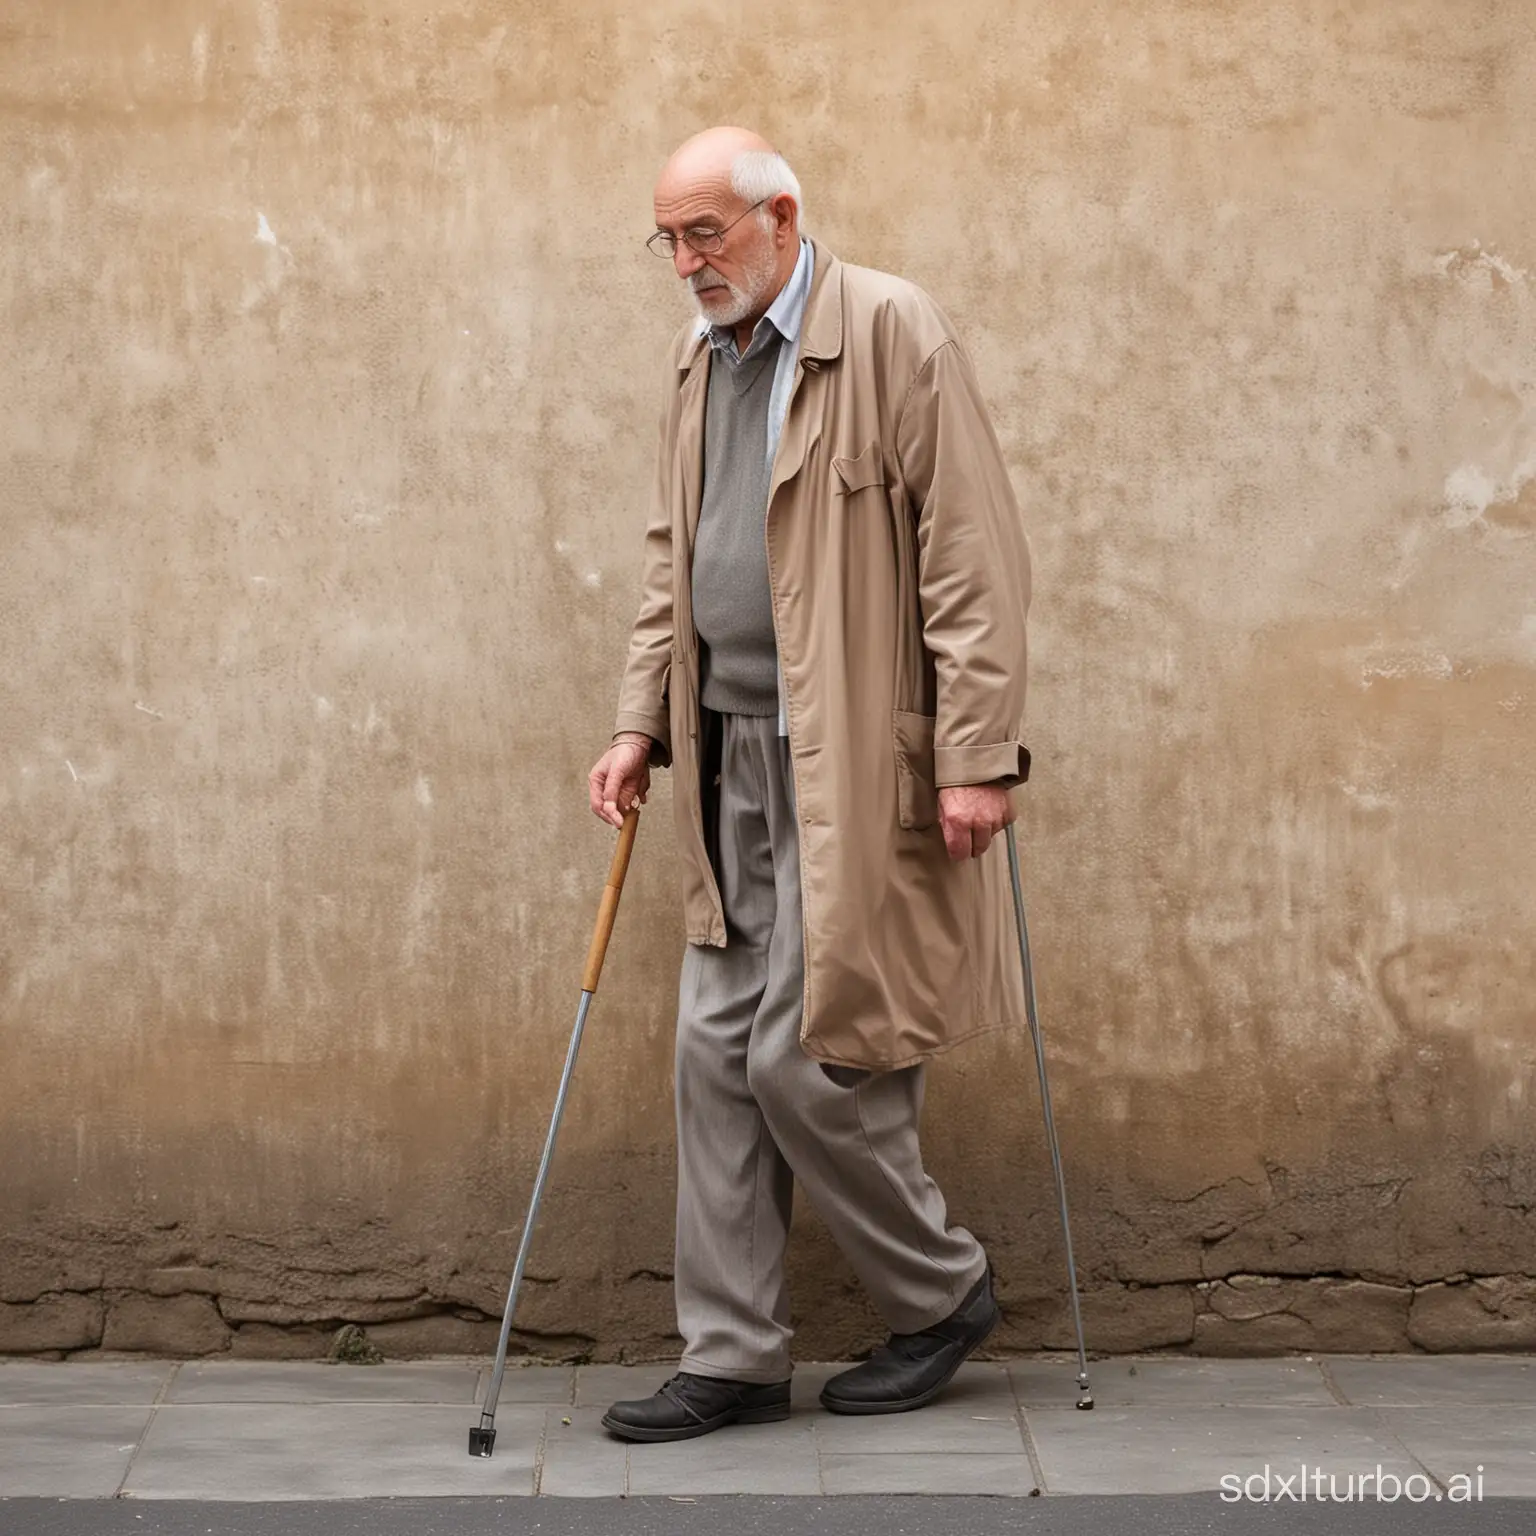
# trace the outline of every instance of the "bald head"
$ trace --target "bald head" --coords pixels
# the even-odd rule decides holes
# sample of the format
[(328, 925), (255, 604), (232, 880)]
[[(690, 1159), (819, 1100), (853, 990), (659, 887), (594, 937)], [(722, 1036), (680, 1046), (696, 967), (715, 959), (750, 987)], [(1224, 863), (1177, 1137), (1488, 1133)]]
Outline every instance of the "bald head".
[(732, 190), (732, 170), (737, 157), (744, 154), (775, 155), (774, 147), (759, 134), (742, 127), (720, 126), (708, 129), (688, 139), (670, 157), (657, 182), (656, 197), (659, 202), (665, 193), (669, 199), (703, 186), (713, 185), (728, 193)]
[[(793, 200), (796, 234), (803, 222), (803, 198), (798, 180), (787, 162), (761, 134), (738, 126), (717, 126), (690, 137), (671, 155), (658, 178), (654, 192), (659, 224), (664, 226), (660, 210), (689, 209), (701, 199), (711, 203), (715, 212), (725, 212), (735, 199), (745, 208), (781, 195)], [(769, 222), (766, 213), (760, 223)]]

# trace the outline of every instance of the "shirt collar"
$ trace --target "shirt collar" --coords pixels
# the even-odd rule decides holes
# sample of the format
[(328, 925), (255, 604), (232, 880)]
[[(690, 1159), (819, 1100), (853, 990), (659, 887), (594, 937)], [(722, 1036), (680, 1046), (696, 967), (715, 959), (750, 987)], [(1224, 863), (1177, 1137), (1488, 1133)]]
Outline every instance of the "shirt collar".
[[(764, 336), (763, 323), (769, 321), (783, 339), (797, 343), (801, 331), (813, 273), (813, 255), (810, 241), (802, 236), (799, 256), (793, 273), (758, 324), (747, 349), (747, 354), (752, 353)], [(741, 361), (737, 351), (734, 328), (713, 326), (701, 316), (696, 325), (695, 336), (708, 335), (714, 349), (726, 352), (733, 360)]]

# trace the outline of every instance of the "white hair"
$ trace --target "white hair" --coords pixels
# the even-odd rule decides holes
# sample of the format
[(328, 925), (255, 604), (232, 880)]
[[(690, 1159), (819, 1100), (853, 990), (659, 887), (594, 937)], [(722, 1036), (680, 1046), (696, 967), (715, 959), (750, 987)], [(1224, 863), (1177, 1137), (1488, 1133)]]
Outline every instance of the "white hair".
[[(733, 190), (750, 205), (783, 194), (792, 197), (796, 205), (799, 223), (804, 224), (804, 204), (800, 185), (793, 171), (781, 154), (765, 151), (743, 151), (732, 160), (730, 180)], [(771, 213), (764, 207), (758, 211), (759, 221), (765, 226), (771, 223)]]

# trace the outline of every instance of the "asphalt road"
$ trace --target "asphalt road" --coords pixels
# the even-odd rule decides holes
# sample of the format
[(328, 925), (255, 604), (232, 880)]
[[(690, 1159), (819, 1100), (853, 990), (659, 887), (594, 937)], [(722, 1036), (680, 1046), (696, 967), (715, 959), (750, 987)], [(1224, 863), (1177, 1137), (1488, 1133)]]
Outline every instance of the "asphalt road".
[(0, 1536), (890, 1536), (1003, 1536), (1021, 1532), (1052, 1536), (1384, 1536), (1527, 1536), (1536, 1524), (1536, 1500), (1495, 1500), (1459, 1505), (1300, 1505), (1225, 1504), (1215, 1494), (1018, 1499), (968, 1497), (708, 1498), (405, 1500), (246, 1504), (194, 1502), (20, 1500), (0, 1501)]

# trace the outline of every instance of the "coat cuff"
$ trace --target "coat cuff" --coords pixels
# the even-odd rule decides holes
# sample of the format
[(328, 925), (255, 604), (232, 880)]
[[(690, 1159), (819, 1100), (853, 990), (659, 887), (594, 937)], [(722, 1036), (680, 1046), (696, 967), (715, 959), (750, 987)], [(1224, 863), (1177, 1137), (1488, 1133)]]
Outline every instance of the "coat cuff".
[(616, 740), (621, 733), (632, 732), (642, 733), (653, 738), (649, 761), (650, 766), (666, 768), (671, 766), (672, 758), (670, 743), (670, 722), (666, 717), (649, 715), (637, 712), (622, 712), (617, 716), (612, 740)]
[(995, 783), (1010, 789), (1028, 780), (1030, 753), (1020, 741), (1008, 741), (991, 744), (934, 748), (935, 780), (938, 788)]

